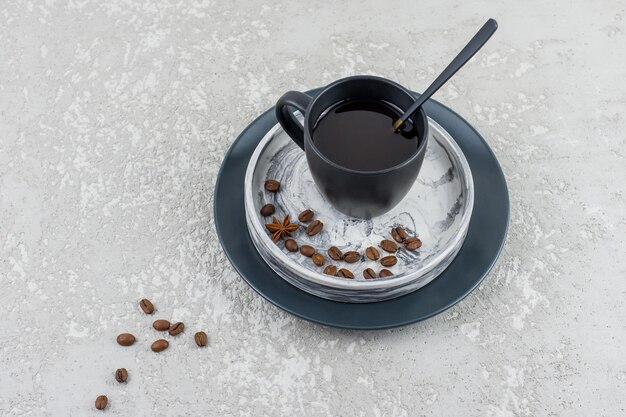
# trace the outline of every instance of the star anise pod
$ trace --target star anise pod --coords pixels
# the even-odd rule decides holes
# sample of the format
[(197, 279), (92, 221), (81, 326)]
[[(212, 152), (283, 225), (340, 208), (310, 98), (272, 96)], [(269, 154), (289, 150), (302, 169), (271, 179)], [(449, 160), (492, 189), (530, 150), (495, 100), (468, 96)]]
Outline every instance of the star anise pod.
[(289, 215), (286, 215), (281, 223), (274, 215), (271, 222), (265, 225), (267, 229), (272, 235), (272, 240), (275, 242), (286, 237), (290, 237), (300, 226), (297, 224), (290, 223)]

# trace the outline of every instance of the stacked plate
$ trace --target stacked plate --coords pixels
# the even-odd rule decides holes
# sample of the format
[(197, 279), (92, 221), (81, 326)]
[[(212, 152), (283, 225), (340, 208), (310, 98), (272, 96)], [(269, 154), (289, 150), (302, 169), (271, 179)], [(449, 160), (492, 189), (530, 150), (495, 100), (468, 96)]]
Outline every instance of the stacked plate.
[[(447, 268), (460, 249), (467, 233), (474, 203), (474, 186), (468, 162), (455, 141), (440, 125), (430, 119), (430, 138), (424, 162), (416, 182), (404, 200), (390, 212), (370, 220), (351, 218), (335, 210), (318, 191), (309, 172), (304, 152), (295, 145), (278, 124), (272, 128), (257, 145), (246, 170), (244, 186), (245, 215), (249, 234), (261, 257), (280, 277), (299, 288), (320, 297), (343, 302), (361, 303), (385, 300), (401, 296), (425, 286)], [(314, 210), (316, 219), (324, 223), (323, 232), (309, 237), (302, 226), (293, 236), (299, 245), (311, 245), (337, 267), (351, 269), (356, 279), (348, 279), (322, 274), (323, 267), (315, 266), (309, 257), (285, 249), (282, 242), (274, 243), (264, 225), (272, 220), (260, 214), (261, 206), (271, 202), (276, 208), (275, 216), (281, 219), (289, 214), (293, 222), (297, 222), (298, 213), (306, 209)], [(363, 256), (360, 262), (349, 264), (342, 261), (332, 261), (325, 252), (333, 245), (344, 251), (353, 250), (363, 254), (368, 246), (379, 247), (380, 240), (391, 239), (390, 230), (401, 225), (410, 235), (419, 237), (423, 244), (417, 251), (408, 251), (401, 247), (396, 254), (399, 262), (390, 269), (395, 275), (386, 278), (364, 279), (362, 273), (368, 267), (378, 272), (383, 266)], [(268, 179), (277, 179), (281, 184), (280, 192), (271, 193), (264, 190), (264, 182)]]

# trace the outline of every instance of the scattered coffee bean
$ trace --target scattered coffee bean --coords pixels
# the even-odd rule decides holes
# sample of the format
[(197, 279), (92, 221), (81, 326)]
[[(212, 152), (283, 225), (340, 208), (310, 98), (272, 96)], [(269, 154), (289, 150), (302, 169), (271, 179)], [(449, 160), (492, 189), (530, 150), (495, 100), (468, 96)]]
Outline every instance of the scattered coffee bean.
[(323, 228), (323, 224), (320, 220), (315, 220), (311, 223), (310, 223), (306, 230), (306, 231), (309, 236), (313, 236), (319, 233)]
[(415, 237), (412, 237), (405, 240), (405, 245), (406, 249), (412, 251), (418, 249), (422, 246), (422, 244), (421, 240)]
[(184, 330), (184, 323), (180, 322), (178, 322), (176, 323), (171, 325), (169, 329), (169, 333), (171, 336), (175, 336), (183, 332)]
[(107, 407), (108, 401), (108, 400), (107, 396), (103, 395), (101, 395), (97, 397), (95, 401), (95, 408), (99, 410), (103, 410)]
[(117, 343), (120, 345), (125, 346), (129, 346), (133, 345), (136, 339), (135, 339), (134, 335), (133, 335), (129, 333), (123, 333), (117, 336)]
[(393, 273), (387, 269), (381, 269), (379, 273), (379, 277), (381, 277), (381, 278), (393, 276)]
[(261, 208), (260, 212), (262, 216), (266, 217), (272, 215), (275, 211), (275, 206), (272, 204), (266, 204)]
[(318, 266), (322, 266), (324, 265), (326, 261), (324, 257), (324, 256), (319, 253), (316, 253), (312, 255), (312, 260), (314, 264)]
[(345, 262), (352, 263), (354, 263), (360, 260), (361, 259), (361, 255), (358, 252), (354, 251), (350, 251), (345, 253), (343, 258)]
[(312, 246), (307, 245), (303, 245), (301, 246), (300, 247), (300, 253), (303, 255), (307, 257), (311, 257), (316, 251)]
[(392, 236), (395, 241), (399, 243), (403, 243), (408, 237), (408, 235), (405, 230), (401, 227), (395, 227), (397, 228), (392, 228), (391, 233)]
[(293, 239), (287, 239), (284, 244), (285, 248), (289, 251), (291, 252), (295, 252), (298, 251), (298, 246), (297, 242)]
[(328, 254), (331, 259), (338, 261), (342, 259), (343, 258), (343, 254), (341, 250), (334, 246), (332, 246), (332, 247), (328, 249)]
[(170, 322), (168, 320), (160, 319), (153, 322), (153, 328), (158, 331), (165, 331), (169, 330), (170, 326)]
[(337, 274), (337, 267), (334, 265), (328, 265), (323, 271), (324, 274), (334, 276)]
[(387, 252), (391, 253), (395, 253), (398, 249), (397, 244), (390, 240), (384, 239), (386, 240), (382, 240), (380, 244), (381, 248)]
[(354, 279), (354, 276), (352, 272), (347, 269), (343, 268), (342, 268), (337, 272), (337, 276), (344, 278)]
[(151, 350), (155, 352), (161, 352), (168, 348), (169, 347), (169, 343), (167, 340), (163, 339), (156, 340), (158, 341), (153, 342), (151, 346)]
[(380, 256), (380, 254), (378, 250), (374, 247), (371, 247), (371, 246), (366, 249), (365, 253), (368, 259), (369, 258), (371, 260), (378, 260)]
[(314, 212), (312, 210), (308, 209), (306, 209), (299, 214), (298, 220), (301, 222), (308, 222), (312, 220), (314, 216)]
[(154, 311), (154, 306), (150, 300), (146, 299), (142, 299), (139, 303), (140, 308), (142, 309), (144, 313), (148, 314), (152, 314)]
[(376, 273), (373, 269), (369, 268), (368, 268), (364, 270), (363, 273), (364, 278), (369, 279), (377, 278), (376, 277)]
[(280, 182), (277, 181), (272, 179), (268, 179), (270, 180), (265, 181), (264, 185), (266, 190), (270, 192), (276, 192), (279, 190), (280, 186)]
[(127, 382), (128, 376), (128, 371), (124, 368), (118, 368), (115, 373), (115, 377), (116, 381), (120, 383), (124, 383)]
[(391, 255), (389, 256), (383, 257), (380, 261), (380, 263), (384, 266), (389, 267), (394, 265), (397, 263), (397, 259), (395, 256)]
[(195, 333), (194, 338), (195, 341), (198, 347), (203, 347), (207, 346), (208, 342), (208, 338), (206, 333), (202, 331), (200, 331)]

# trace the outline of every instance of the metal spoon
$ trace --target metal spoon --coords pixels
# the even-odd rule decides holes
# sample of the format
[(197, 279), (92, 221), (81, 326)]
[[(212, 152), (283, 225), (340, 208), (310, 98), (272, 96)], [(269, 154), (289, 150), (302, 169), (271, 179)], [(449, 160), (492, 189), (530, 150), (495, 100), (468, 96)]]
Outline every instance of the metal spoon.
[(497, 29), (499, 24), (493, 19), (489, 19), (469, 42), (426, 90), (420, 96), (414, 103), (393, 125), (393, 130), (400, 128), (405, 121), (421, 106), (461, 68), (475, 55), (490, 38)]

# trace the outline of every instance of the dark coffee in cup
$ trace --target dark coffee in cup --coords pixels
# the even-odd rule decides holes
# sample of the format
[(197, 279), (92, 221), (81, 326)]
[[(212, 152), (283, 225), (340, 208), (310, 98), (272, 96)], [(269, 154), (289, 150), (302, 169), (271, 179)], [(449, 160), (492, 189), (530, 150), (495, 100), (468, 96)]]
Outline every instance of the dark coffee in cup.
[(376, 171), (393, 167), (413, 156), (418, 146), (418, 136), (416, 128), (409, 119), (400, 131), (395, 131), (391, 125), (401, 116), (401, 112), (391, 105), (383, 101), (371, 100), (345, 100), (330, 107), (317, 121), (312, 133), (313, 144), (329, 159), (340, 166), (359, 171)]
[[(325, 88), (314, 97), (295, 91), (286, 92), (278, 101), (276, 107), (276, 117), (285, 131), (299, 147), (304, 150), (311, 175), (322, 195), (338, 210), (350, 216), (368, 219), (386, 212), (398, 204), (407, 193), (415, 181), (424, 159), (428, 137), (428, 119), (422, 106), (407, 119), (405, 131), (398, 133), (392, 132), (392, 125), (396, 118), (413, 104), (416, 98), (410, 91), (394, 82), (376, 76), (353, 76), (336, 81)], [(302, 124), (291, 110), (296, 109), (305, 116)]]

